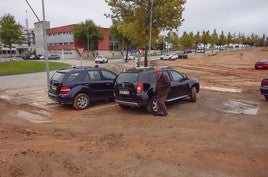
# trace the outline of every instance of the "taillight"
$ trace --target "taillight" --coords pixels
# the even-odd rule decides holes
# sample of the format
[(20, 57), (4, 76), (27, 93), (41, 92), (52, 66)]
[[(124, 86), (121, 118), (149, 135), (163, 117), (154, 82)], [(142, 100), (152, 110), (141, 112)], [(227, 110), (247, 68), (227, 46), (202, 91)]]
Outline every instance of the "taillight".
[(262, 80), (261, 85), (268, 85), (268, 81), (263, 81)]
[(142, 93), (143, 89), (143, 84), (142, 83), (138, 83), (137, 86), (137, 93)]
[(67, 87), (62, 86), (60, 90), (60, 94), (65, 94), (69, 93), (71, 89)]

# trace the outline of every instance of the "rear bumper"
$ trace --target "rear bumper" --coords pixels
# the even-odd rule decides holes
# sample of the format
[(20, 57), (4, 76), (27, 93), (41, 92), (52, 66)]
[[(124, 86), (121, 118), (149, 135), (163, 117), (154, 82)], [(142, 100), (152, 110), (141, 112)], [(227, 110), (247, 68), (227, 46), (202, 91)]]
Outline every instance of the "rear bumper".
[(134, 107), (141, 107), (146, 106), (148, 102), (148, 98), (139, 97), (131, 98), (125, 98), (117, 96), (115, 96), (115, 101), (120, 104), (123, 105)]
[(117, 103), (128, 106), (135, 107), (141, 107), (138, 103), (134, 102), (125, 101), (121, 100), (115, 100)]
[(61, 104), (73, 104), (73, 101), (70, 95), (56, 95), (50, 92), (48, 93), (48, 97), (52, 100), (57, 102)]

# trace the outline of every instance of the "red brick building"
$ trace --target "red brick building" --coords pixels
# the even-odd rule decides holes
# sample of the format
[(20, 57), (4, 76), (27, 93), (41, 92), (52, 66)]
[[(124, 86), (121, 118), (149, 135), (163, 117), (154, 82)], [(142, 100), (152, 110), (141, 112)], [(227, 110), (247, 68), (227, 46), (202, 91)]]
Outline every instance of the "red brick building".
[[(54, 28), (51, 28), (46, 30), (47, 38), (47, 48), (50, 54), (55, 53), (63, 55), (62, 58), (74, 58), (79, 56), (78, 51), (76, 51), (80, 48), (84, 48), (83, 56), (86, 56), (87, 45), (84, 43), (78, 43), (80, 42), (74, 40), (73, 32), (74, 26), (75, 25), (65, 25), (67, 26), (62, 26)], [(94, 52), (102, 53), (106, 55), (108, 55), (111, 53), (110, 48), (110, 41), (109, 28), (101, 28), (104, 38), (103, 40), (98, 42), (97, 49), (98, 50)]]

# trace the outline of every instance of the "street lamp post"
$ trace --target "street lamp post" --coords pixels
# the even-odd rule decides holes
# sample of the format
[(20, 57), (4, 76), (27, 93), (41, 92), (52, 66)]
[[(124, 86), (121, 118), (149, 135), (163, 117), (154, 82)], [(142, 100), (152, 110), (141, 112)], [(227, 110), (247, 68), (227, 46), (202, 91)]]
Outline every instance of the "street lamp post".
[(150, 67), (151, 53), (151, 48), (152, 38), (151, 40), (152, 36), (152, 17), (153, 11), (152, 13), (153, 9), (153, 0), (151, 0), (150, 16), (150, 22), (149, 37), (149, 54), (148, 67)]
[(46, 67), (47, 82), (47, 86), (49, 90), (49, 81), (50, 77), (49, 72), (49, 63), (48, 59), (47, 44), (46, 32), (45, 19), (45, 11), (44, 0), (42, 0), (42, 4), (43, 18), (43, 32), (44, 48), (45, 53)]
[(89, 58), (89, 30), (87, 26), (86, 31), (87, 35), (86, 33), (87, 40), (87, 58)]

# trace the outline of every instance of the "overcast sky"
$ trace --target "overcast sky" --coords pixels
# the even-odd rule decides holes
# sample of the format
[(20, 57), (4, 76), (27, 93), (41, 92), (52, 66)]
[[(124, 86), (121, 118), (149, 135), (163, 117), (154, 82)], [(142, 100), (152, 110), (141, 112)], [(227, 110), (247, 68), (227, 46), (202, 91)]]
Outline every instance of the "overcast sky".
[[(268, 0), (187, 0), (183, 14), (185, 20), (180, 28), (181, 33), (184, 31), (192, 32), (207, 30), (213, 31), (215, 28), (219, 34), (221, 31), (235, 33), (244, 33), (248, 35), (252, 33), (260, 35), (265, 33), (268, 37)], [(104, 14), (109, 12), (109, 8), (104, 0), (44, 0), (45, 4), (45, 8), (46, 20), (51, 22), (50, 23), (51, 28), (61, 26), (83, 22), (87, 19), (92, 19), (96, 25), (103, 27), (111, 27), (111, 20), (106, 18)], [(1, 18), (4, 14), (8, 13), (14, 16), (16, 21), (25, 27), (25, 19), (27, 18), (29, 22), (29, 27), (33, 29), (33, 25), (37, 20), (25, 0), (0, 0), (0, 14)], [(27, 0), (31, 5), (40, 19), (41, 21), (43, 19), (42, 8), (42, 0)]]

